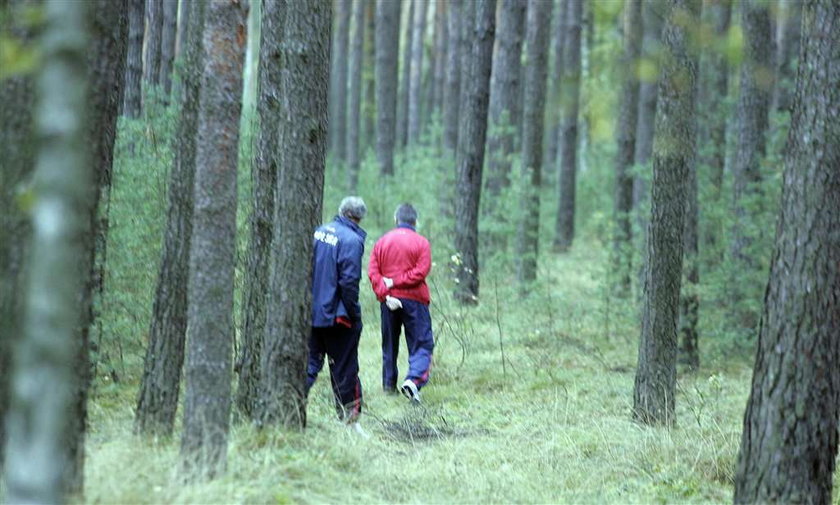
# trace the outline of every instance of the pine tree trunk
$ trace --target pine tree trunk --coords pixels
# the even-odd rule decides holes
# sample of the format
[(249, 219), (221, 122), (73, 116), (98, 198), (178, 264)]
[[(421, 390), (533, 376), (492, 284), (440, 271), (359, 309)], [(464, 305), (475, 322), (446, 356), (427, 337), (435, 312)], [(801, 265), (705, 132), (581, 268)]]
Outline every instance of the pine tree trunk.
[(774, 105), (774, 110), (781, 110), (790, 111), (793, 98), (793, 83), (796, 71), (796, 63), (799, 56), (801, 39), (800, 35), (801, 23), (801, 3), (797, 1), (781, 0), (779, 3), (782, 19), (777, 55), (777, 85), (775, 86)]
[(691, 53), (688, 28), (699, 22), (701, 0), (670, 0), (669, 14), (663, 32), (664, 52), (659, 84), (653, 155), (653, 172), (651, 214), (648, 236), (644, 303), (641, 335), (634, 391), (633, 418), (642, 423), (669, 426), (675, 422), (675, 394), (677, 347), (677, 327), (683, 259), (683, 232), (685, 220), (686, 181), (694, 156), (696, 73), (696, 56)]
[(773, 42), (770, 12), (770, 0), (742, 0), (741, 5), (742, 24), (745, 36), (744, 58), (741, 65), (740, 92), (737, 109), (738, 135), (736, 154), (732, 168), (735, 211), (736, 216), (731, 244), (733, 257), (745, 268), (752, 270), (757, 268), (748, 250), (753, 238), (747, 229), (755, 219), (755, 213), (748, 209), (756, 206), (752, 201), (759, 192), (758, 186), (761, 181), (761, 163), (766, 151), (766, 136), (769, 120), (769, 111), (773, 88)]
[(347, 160), (346, 144), (347, 128), (347, 97), (349, 28), (352, 9), (352, 0), (337, 0), (337, 11), (334, 34), (335, 38), (332, 66), (330, 101), (330, 127), (331, 149), (333, 154), (340, 163)]
[(460, 100), (461, 66), (463, 47), (463, 16), (462, 12), (464, 8), (462, 0), (450, 0), (448, 20), (448, 44), (449, 50), (447, 57), (444, 95), (443, 100), (443, 145), (447, 151), (454, 153), (458, 143), (458, 131)]
[(491, 207), (503, 188), (508, 187), (517, 130), (522, 118), (519, 99), (521, 86), (523, 37), (526, 27), (525, 23), (528, 0), (501, 0), (498, 29), (491, 82), (489, 113), (489, 129), (487, 143), (487, 174), (486, 189), (490, 198)]
[(263, 0), (259, 65), (259, 90), (257, 107), (260, 119), (258, 147), (252, 170), (252, 210), (249, 221), (250, 233), (247, 261), (247, 275), (242, 306), (245, 310), (242, 337), (241, 355), (237, 365), (239, 381), (236, 401), (239, 408), (250, 420), (258, 421), (258, 414), (261, 350), (265, 331), (268, 306), (270, 271), (270, 257), (273, 239), (273, 221), (280, 153), (279, 148), (283, 100), (282, 79), (282, 46), (286, 3), (282, 0)]
[(424, 38), (428, 3), (426, 0), (413, 0), (413, 12), (411, 47), (411, 59), (409, 79), (407, 143), (411, 145), (416, 144), (419, 140), (421, 132), (421, 99)]
[(364, 52), (362, 69), (364, 96), (362, 107), (362, 115), (364, 126), (364, 131), (361, 151), (363, 159), (367, 151), (376, 146), (376, 119), (377, 109), (375, 79), (376, 45), (375, 41), (376, 35), (376, 0), (365, 0), (365, 31)]
[(143, 80), (149, 88), (160, 85), (159, 76), (160, 78), (161, 57), (163, 22), (163, 0), (146, 0), (145, 21), (146, 25), (145, 30)]
[(832, 502), (832, 484), (838, 450), (838, 421), (840, 417), (840, 252), (840, 123), (836, 120), (840, 107), (840, 92), (836, 84), (840, 81), (840, 4), (831, 0), (814, 0), (803, 4), (803, 33), (790, 128), (785, 151), (782, 198), (770, 275), (765, 295), (750, 397), (746, 409), (735, 481), (734, 503), (803, 503), (828, 505)]
[(327, 94), (329, 83), (330, 20), (331, 14), (330, 2), (289, 2), (286, 8), (283, 86), (285, 101), (289, 106), (283, 110), (280, 150), (282, 169), (279, 174), (274, 222), (274, 236), (285, 238), (272, 247), (269, 305), (261, 364), (261, 390), (263, 406), (262, 421), (269, 424), (278, 423), (287, 427), (304, 427), (306, 423), (306, 406), (305, 369), (308, 352), (307, 343), (311, 328), (312, 232), (321, 218), (327, 133)]
[(408, 14), (406, 18), (405, 39), (405, 44), (403, 48), (403, 55), (400, 67), (400, 81), (398, 94), (398, 98), (396, 126), (396, 144), (397, 148), (404, 148), (407, 142), (408, 122), (409, 111), (408, 111), (410, 75), (411, 69), (411, 56), (413, 31), (413, 23), (415, 7), (415, 0), (408, 0), (409, 6)]
[[(35, 76), (38, 95), (34, 129), (37, 154), (34, 181), (32, 219), (32, 251), (28, 273), (22, 338), (15, 347), (10, 410), (6, 416), (7, 438), (5, 497), (8, 503), (63, 503), (67, 490), (65, 469), (76, 466), (68, 457), (67, 439), (78, 423), (77, 410), (79, 294), (87, 280), (88, 244), (79, 238), (88, 234), (95, 165), (88, 149), (90, 145), (88, 118), (89, 104), (87, 61), (91, 48), (88, 42), (89, 17), (95, 15), (93, 4), (76, 4), (60, 0), (45, 1), (43, 33), (40, 39), (40, 67)], [(56, 129), (55, 117), (78, 118)]]
[[(622, 78), (622, 85), (616, 129), (616, 139), (617, 149), (614, 161), (615, 175), (614, 210), (615, 227), (613, 241), (613, 269), (618, 278), (614, 286), (619, 296), (625, 296), (629, 294), (631, 287), (632, 255), (632, 231), (631, 214), (633, 207), (633, 193), (634, 179), (632, 172), (634, 161), (638, 117), (639, 81), (634, 72), (625, 72)], [(624, 0), (624, 47), (620, 68), (629, 69), (634, 67), (641, 54), (642, 36), (642, 0)]]
[(173, 64), (175, 56), (175, 47), (177, 31), (177, 18), (178, 0), (163, 0), (162, 11), (161, 61), (160, 64), (160, 74), (158, 80), (162, 85), (164, 96), (169, 97), (172, 87), (172, 80)]
[(553, 16), (552, 38), (553, 64), (550, 76), (550, 91), (546, 101), (549, 105), (548, 114), (546, 152), (543, 162), (544, 166), (549, 167), (556, 166), (560, 135), (560, 116), (557, 105), (560, 101), (560, 97), (562, 93), (561, 85), (563, 72), (563, 63), (566, 35), (566, 22), (568, 10), (568, 0), (558, 0), (558, 7)]
[(135, 419), (135, 432), (167, 436), (172, 434), (178, 402), (187, 326), (189, 268), (190, 246), (192, 231), (193, 197), (196, 163), (196, 133), (198, 125), (198, 105), (202, 64), (203, 2), (190, 2), (189, 7), (191, 20), (185, 43), (186, 55), (181, 112), (178, 119), (177, 134), (172, 144), (175, 154), (170, 174), (166, 229), (157, 280), (142, 380), (138, 396)]
[(246, 40), (246, 8), (237, 0), (207, 3), (202, 38), (204, 54), (199, 95), (194, 194), (195, 199), (189, 267), (186, 382), (181, 457), (187, 478), (213, 478), (225, 470), (231, 399), (231, 354), (234, 335), (233, 318), (233, 300), (236, 230), (237, 182), (237, 162), (241, 108), (243, 65)]
[(564, 59), (563, 95), (561, 99), (561, 135), (559, 165), (559, 197), (555, 237), (553, 247), (556, 252), (567, 252), (571, 246), (574, 238), (574, 233), (577, 163), (578, 112), (579, 106), (581, 63), (581, 36), (582, 0), (567, 0), (568, 4), (567, 37), (565, 42), (566, 52)]
[(400, 2), (393, 2), (389, 0), (377, 0), (376, 9), (376, 48), (375, 79), (377, 110), (376, 148), (380, 174), (384, 176), (393, 175), (394, 171), (394, 151), (396, 140), (395, 136), (397, 119), (396, 111), (397, 105), (399, 29), (400, 17)]
[(521, 285), (528, 285), (537, 279), (538, 241), (540, 221), (539, 217), (542, 168), (544, 122), (552, 3), (539, 0), (529, 0), (527, 7), (527, 61), (524, 80), (525, 94), (524, 109), (522, 119), (522, 184), (524, 193), (520, 201), (521, 220), (518, 228), (517, 251), (517, 279)]
[[(29, 262), (32, 227), (30, 220), (20, 201), (21, 190), (30, 185), (35, 162), (33, 122), (35, 91), (35, 82), (31, 74), (25, 73), (7, 77), (0, 82), (0, 146), (0, 157), (3, 161), (3, 167), (0, 171), (0, 264), (0, 352), (0, 419), (5, 419), (9, 404), (12, 359), (11, 352), (22, 331), (24, 316), (24, 305), (27, 298), (25, 271)], [(19, 10), (27, 4), (18, 0), (7, 3), (0, 8), (0, 31), (25, 45), (33, 44), (34, 34), (31, 28), (16, 21), (24, 19)], [(5, 423), (0, 422), (0, 476), (3, 472), (5, 434)]]
[[(475, 0), (475, 15), (466, 14), (474, 21), (474, 28), (464, 35), (472, 51), (464, 53), (461, 98), (463, 106), (460, 116), (459, 136), (457, 152), (457, 195), (455, 210), (455, 249), (460, 259), (457, 265), (457, 283), (455, 295), (457, 300), (465, 304), (474, 304), (478, 303), (479, 285), (478, 240), (478, 216), (488, 116), (493, 45), (494, 41), (496, 0)], [(472, 5), (465, 3), (465, 10), (473, 9)]]
[(138, 118), (141, 112), (142, 96), (142, 88), (141, 79), (143, 71), (143, 63), (142, 59), (143, 53), (144, 22), (145, 0), (129, 0), (128, 21), (129, 29), (125, 81), (124, 106), (123, 111), (124, 115), (130, 118)]
[(356, 194), (360, 165), (360, 133), (362, 125), (360, 120), (363, 53), (364, 29), (365, 25), (364, 18), (365, 4), (363, 0), (354, 0), (353, 7), (353, 31), (350, 52), (349, 95), (347, 135), (348, 183), (349, 194)]
[(442, 0), (437, 0), (435, 14), (435, 35), (433, 91), (433, 95), (428, 108), (428, 114), (430, 119), (436, 118), (440, 120), (440, 115), (443, 109), (443, 101), (448, 50), (447, 44), (449, 39), (447, 14), (448, 16), (447, 4)]

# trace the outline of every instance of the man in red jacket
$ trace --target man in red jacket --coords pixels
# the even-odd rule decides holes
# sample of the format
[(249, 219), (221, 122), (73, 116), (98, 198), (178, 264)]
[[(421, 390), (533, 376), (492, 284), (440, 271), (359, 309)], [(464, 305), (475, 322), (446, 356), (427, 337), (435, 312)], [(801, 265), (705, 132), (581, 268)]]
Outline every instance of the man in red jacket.
[(428, 240), (416, 232), (417, 211), (409, 204), (401, 204), (395, 213), (396, 228), (387, 233), (377, 241), (371, 254), (368, 275), (377, 298), (381, 303), (381, 318), (383, 369), (383, 387), (386, 392), (396, 392), (398, 374), (397, 361), (401, 326), (405, 327), (406, 339), (409, 356), (409, 369), (399, 391), (415, 403), (420, 401), (419, 391), (428, 381), (434, 344), (429, 307), (430, 299), (429, 290), (425, 280), (431, 268), (431, 250)]

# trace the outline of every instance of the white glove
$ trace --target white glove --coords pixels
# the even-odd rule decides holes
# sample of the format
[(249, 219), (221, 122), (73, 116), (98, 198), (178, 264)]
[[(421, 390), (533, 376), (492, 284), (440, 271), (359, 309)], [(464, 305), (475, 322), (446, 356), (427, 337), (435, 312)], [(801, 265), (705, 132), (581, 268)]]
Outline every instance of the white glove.
[(383, 277), (382, 279), (384, 284), (385, 284), (386, 288), (390, 289), (393, 285), (394, 283), (392, 278)]
[(387, 295), (385, 301), (385, 303), (389, 310), (393, 311), (398, 309), (402, 309), (402, 305), (401, 301), (397, 298)]

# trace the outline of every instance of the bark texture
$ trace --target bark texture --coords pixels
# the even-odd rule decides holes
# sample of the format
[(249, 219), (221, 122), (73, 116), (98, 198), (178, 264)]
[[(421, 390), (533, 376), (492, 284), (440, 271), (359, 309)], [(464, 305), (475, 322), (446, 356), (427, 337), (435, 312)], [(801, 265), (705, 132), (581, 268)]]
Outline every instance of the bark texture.
[[(463, 106), (460, 116), (459, 136), (457, 154), (457, 195), (455, 210), (455, 250), (458, 255), (456, 297), (461, 303), (474, 304), (478, 303), (479, 285), (478, 240), (478, 216), (488, 116), (493, 47), (495, 32), (495, 14), (496, 0), (476, 0), (475, 5), (474, 28), (466, 37), (471, 48), (470, 52), (465, 54), (461, 99)], [(473, 7), (465, 4), (466, 10)]]
[(522, 119), (522, 183), (524, 194), (520, 201), (521, 220), (518, 227), (517, 248), (517, 278), (521, 285), (527, 285), (536, 280), (539, 243), (539, 225), (540, 195), (542, 172), (543, 139), (550, 33), (552, 3), (539, 0), (529, 0), (527, 7), (527, 55), (524, 80), (525, 94), (524, 109)]
[(777, 226), (773, 258), (764, 303), (750, 397), (747, 404), (735, 479), (734, 503), (802, 503), (828, 505), (832, 503), (832, 484), (838, 448), (838, 421), (840, 417), (840, 248), (840, 93), (835, 83), (840, 82), (840, 4), (830, 0), (811, 0), (803, 5), (803, 35), (790, 130), (787, 139), (781, 208)]
[(175, 57), (175, 48), (177, 32), (177, 18), (178, 0), (163, 0), (162, 11), (161, 59), (160, 64), (160, 74), (158, 80), (162, 87), (165, 98), (169, 96), (172, 88), (172, 81), (173, 65)]
[(286, 0), (263, 0), (260, 38), (258, 108), (260, 127), (257, 154), (253, 162), (251, 178), (252, 194), (252, 209), (249, 221), (250, 234), (247, 261), (247, 274), (243, 304), (245, 310), (241, 352), (237, 365), (239, 380), (236, 402), (239, 409), (250, 419), (258, 422), (259, 408), (260, 359), (268, 309), (270, 270), (270, 257), (273, 238), (274, 205), (280, 157), (279, 144), (281, 127), (283, 96), (282, 83), (282, 48)]
[(126, 66), (123, 114), (130, 118), (138, 118), (141, 112), (142, 100), (143, 48), (145, 0), (129, 0), (128, 9), (128, 42)]
[(6, 417), (8, 440), (5, 469), (6, 499), (9, 503), (63, 503), (67, 490), (64, 470), (74, 463), (67, 460), (67, 435), (72, 429), (76, 408), (79, 307), (78, 297), (86, 278), (87, 245), (78, 238), (88, 232), (94, 166), (89, 152), (87, 68), (89, 15), (94, 15), (88, 4), (79, 5), (59, 0), (45, 2), (43, 35), (40, 40), (41, 65), (37, 76), (37, 109), (34, 115), (37, 157), (34, 182), (32, 253), (27, 283), (23, 337), (15, 346), (11, 408)]
[(365, 6), (364, 0), (353, 0), (353, 7), (352, 24), (353, 28), (350, 52), (349, 91), (347, 137), (348, 177), (348, 188), (350, 194), (356, 194), (360, 164), (360, 134), (362, 126), (361, 121), (362, 76), (363, 56), (363, 46), (365, 30), (365, 24), (364, 20)]
[(419, 141), (421, 133), (421, 98), (423, 79), (423, 54), (428, 2), (427, 0), (413, 0), (413, 10), (411, 48), (411, 61), (409, 78), (407, 144), (414, 144)]
[(443, 100), (443, 146), (450, 152), (454, 153), (458, 143), (458, 131), (460, 100), (461, 74), (462, 70), (461, 65), (463, 50), (463, 12), (464, 6), (462, 0), (450, 0), (449, 4), (448, 27), (448, 44), (449, 50), (447, 57), (444, 95)]
[(186, 385), (181, 453), (183, 468), (188, 478), (213, 478), (225, 470), (231, 399), (231, 354), (234, 335), (233, 320), (233, 297), (236, 231), (237, 183), (237, 162), (241, 105), (243, 64), (246, 40), (246, 8), (237, 0), (207, 3), (202, 37), (203, 57), (197, 131), (193, 226), (189, 265)]
[[(502, 189), (509, 186), (513, 153), (515, 149), (518, 126), (522, 120), (522, 111), (520, 107), (520, 94), (522, 70), (522, 49), (528, 0), (501, 0), (499, 19), (491, 82), (489, 113), (489, 129), (486, 149), (487, 167), (486, 189), (491, 198), (498, 196)], [(542, 58), (546, 64), (548, 58)]]
[(403, 48), (403, 55), (400, 67), (400, 81), (398, 95), (396, 134), (396, 144), (398, 148), (404, 148), (407, 142), (409, 89), (411, 65), (411, 55), (413, 32), (413, 23), (416, 0), (408, 0), (409, 6), (408, 16), (406, 16), (405, 39), (405, 44)]
[(448, 31), (448, 14), (447, 3), (442, 0), (437, 0), (436, 3), (434, 22), (435, 30), (434, 38), (435, 42), (433, 54), (435, 56), (434, 60), (433, 79), (433, 90), (432, 97), (427, 107), (429, 120), (436, 117), (440, 119), (441, 110), (442, 112), (447, 61), (449, 36)]
[(552, 32), (552, 47), (553, 57), (550, 78), (549, 95), (546, 99), (550, 106), (548, 114), (546, 152), (543, 162), (544, 166), (551, 166), (556, 163), (559, 143), (560, 117), (557, 105), (560, 101), (564, 54), (566, 35), (566, 22), (568, 10), (568, 0), (558, 0), (558, 9), (554, 12)]
[(138, 395), (135, 419), (135, 432), (167, 436), (172, 434), (178, 402), (187, 326), (187, 319), (190, 246), (192, 231), (193, 197), (196, 163), (196, 133), (198, 125), (198, 108), (202, 66), (203, 2), (191, 2), (189, 6), (191, 21), (187, 36), (181, 103), (181, 113), (178, 119), (177, 136), (173, 140), (174, 158), (170, 173), (166, 228), (158, 274), (141, 385)]
[(393, 175), (394, 171), (393, 159), (396, 140), (398, 69), (399, 32), (400, 14), (400, 2), (394, 2), (387, 0), (377, 0), (376, 7), (376, 48), (375, 79), (377, 110), (376, 149), (378, 162), (381, 175)]
[(362, 119), (364, 126), (363, 140), (361, 149), (363, 158), (368, 150), (376, 146), (376, 114), (377, 108), (375, 80), (376, 45), (375, 41), (376, 33), (376, 0), (366, 0), (365, 5), (365, 14), (364, 53), (362, 67), (363, 90), (364, 98), (361, 108)]
[(146, 26), (145, 31), (143, 81), (150, 87), (159, 85), (163, 25), (163, 0), (146, 0), (145, 19)]
[(285, 63), (282, 86), (287, 107), (282, 109), (281, 160), (274, 221), (274, 235), (285, 239), (273, 242), (271, 254), (270, 300), (261, 363), (261, 389), (263, 405), (262, 422), (302, 428), (306, 423), (306, 364), (308, 353), (307, 343), (311, 329), (311, 285), (313, 244), (312, 233), (321, 218), (327, 131), (327, 113), (326, 104), (329, 82), (330, 20), (330, 2), (289, 2), (286, 8), (283, 59)]
[(332, 153), (341, 163), (347, 160), (346, 144), (347, 132), (347, 94), (348, 72), (348, 53), (350, 22), (352, 10), (352, 0), (337, 0), (337, 11), (335, 20), (334, 45), (332, 65), (330, 100), (330, 142)]
[(561, 98), (561, 133), (559, 164), (559, 196), (555, 238), (553, 246), (556, 252), (567, 252), (574, 241), (577, 162), (578, 121), (580, 87), (581, 61), (581, 42), (582, 0), (568, 0), (568, 16), (566, 38), (566, 52), (564, 60), (563, 94)]
[(696, 74), (697, 63), (689, 42), (688, 27), (699, 22), (700, 0), (670, 0), (669, 14), (662, 34), (665, 51), (659, 83), (656, 128), (653, 151), (653, 172), (651, 214), (648, 237), (642, 328), (635, 381), (633, 418), (645, 424), (670, 425), (675, 422), (675, 394), (677, 347), (677, 328), (683, 259), (683, 233), (685, 218), (686, 181), (694, 155)]

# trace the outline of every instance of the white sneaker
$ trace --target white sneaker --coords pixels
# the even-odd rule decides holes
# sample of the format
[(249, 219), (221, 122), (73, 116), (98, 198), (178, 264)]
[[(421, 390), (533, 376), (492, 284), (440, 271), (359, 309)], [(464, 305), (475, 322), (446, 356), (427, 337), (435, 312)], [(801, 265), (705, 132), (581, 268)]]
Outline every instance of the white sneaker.
[(348, 426), (351, 430), (360, 436), (365, 439), (370, 439), (370, 435), (363, 429), (360, 423), (357, 421), (349, 424)]
[(413, 402), (420, 403), (420, 398), (419, 391), (416, 384), (411, 380), (407, 378), (400, 388), (401, 393)]

